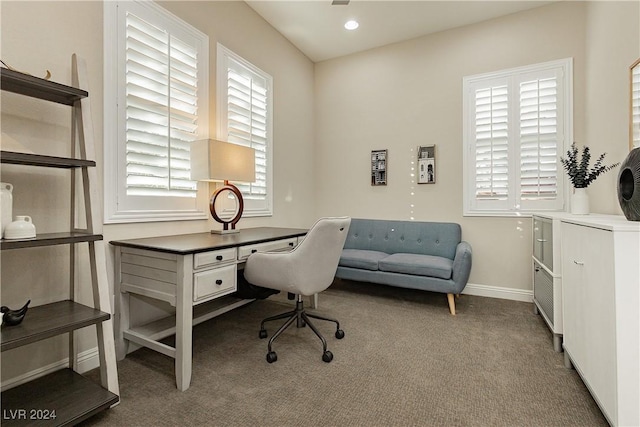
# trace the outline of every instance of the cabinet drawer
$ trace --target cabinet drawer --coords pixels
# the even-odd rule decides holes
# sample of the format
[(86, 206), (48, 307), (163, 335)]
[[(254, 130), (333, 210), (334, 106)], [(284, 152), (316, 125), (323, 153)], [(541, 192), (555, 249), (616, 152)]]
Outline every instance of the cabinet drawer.
[(550, 219), (534, 216), (533, 219), (533, 253), (534, 257), (547, 267), (549, 270), (553, 271), (553, 224)]
[(194, 274), (193, 302), (197, 302), (225, 295), (236, 291), (236, 264), (226, 266), (212, 269)]
[(533, 256), (537, 259), (541, 261), (542, 259), (542, 239), (543, 241), (542, 232), (542, 218), (534, 216), (533, 219)]
[(236, 257), (236, 248), (229, 248), (227, 249), (198, 253), (194, 255), (194, 270), (205, 266), (209, 266), (229, 261), (235, 261)]
[(293, 237), (294, 238), (280, 240), (271, 242), (268, 242), (251, 245), (243, 246), (238, 249), (238, 260), (244, 260), (249, 257), (252, 253), (260, 251), (260, 252), (271, 251), (282, 249), (291, 248), (295, 247), (297, 243), (297, 238)]
[(534, 260), (534, 297), (540, 308), (547, 317), (552, 326), (555, 326), (554, 311), (555, 306), (554, 303), (554, 286), (553, 279), (549, 273), (536, 262)]

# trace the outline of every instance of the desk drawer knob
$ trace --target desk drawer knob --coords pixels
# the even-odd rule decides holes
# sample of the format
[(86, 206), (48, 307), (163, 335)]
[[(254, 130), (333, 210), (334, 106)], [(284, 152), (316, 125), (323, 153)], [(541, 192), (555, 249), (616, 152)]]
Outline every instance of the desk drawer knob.
[(252, 249), (251, 252), (251, 253), (255, 253), (258, 251), (256, 249)]
[(294, 245), (293, 241), (292, 243), (291, 241), (289, 244), (290, 247), (293, 247)]
[(223, 281), (219, 279), (215, 281), (216, 285), (222, 285)]
[(223, 260), (223, 256), (222, 255), (218, 255), (217, 257), (216, 255), (216, 260), (220, 261)]

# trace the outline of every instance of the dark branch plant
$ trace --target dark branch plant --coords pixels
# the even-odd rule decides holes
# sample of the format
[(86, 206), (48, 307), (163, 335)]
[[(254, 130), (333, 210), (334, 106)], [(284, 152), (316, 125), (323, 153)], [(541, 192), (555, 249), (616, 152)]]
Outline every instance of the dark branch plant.
[(573, 143), (570, 150), (568, 150), (566, 159), (560, 157), (560, 160), (574, 188), (586, 188), (600, 175), (610, 170), (619, 165), (619, 162), (605, 167), (603, 163), (606, 153), (601, 154), (598, 158), (593, 167), (589, 170), (589, 163), (591, 158), (591, 154), (588, 146), (583, 146), (581, 159), (578, 161), (578, 149), (575, 143)]

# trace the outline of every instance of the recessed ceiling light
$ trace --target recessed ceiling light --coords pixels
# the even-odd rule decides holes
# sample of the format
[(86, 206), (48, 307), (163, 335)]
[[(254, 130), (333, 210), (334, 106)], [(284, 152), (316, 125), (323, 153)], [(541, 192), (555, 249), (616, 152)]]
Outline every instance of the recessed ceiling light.
[(354, 30), (358, 28), (359, 27), (359, 23), (357, 21), (353, 20), (350, 20), (345, 23), (344, 28), (348, 30)]

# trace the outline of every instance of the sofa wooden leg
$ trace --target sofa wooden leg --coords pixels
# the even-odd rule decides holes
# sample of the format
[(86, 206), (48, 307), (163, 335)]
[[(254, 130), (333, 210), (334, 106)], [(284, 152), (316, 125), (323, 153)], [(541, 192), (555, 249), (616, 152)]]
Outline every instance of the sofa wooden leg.
[(447, 296), (449, 307), (451, 315), (456, 315), (455, 306), (455, 301), (454, 294), (450, 293), (448, 293)]

